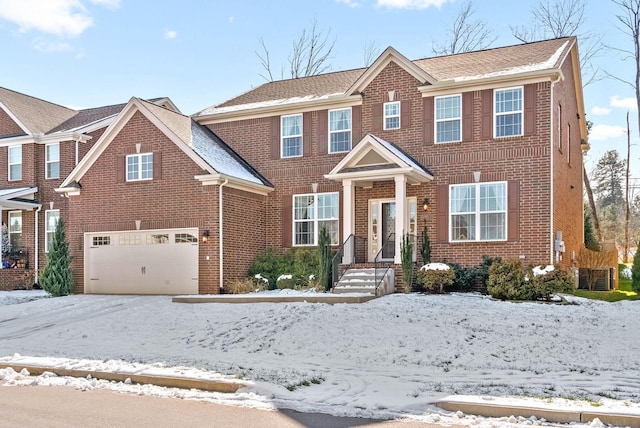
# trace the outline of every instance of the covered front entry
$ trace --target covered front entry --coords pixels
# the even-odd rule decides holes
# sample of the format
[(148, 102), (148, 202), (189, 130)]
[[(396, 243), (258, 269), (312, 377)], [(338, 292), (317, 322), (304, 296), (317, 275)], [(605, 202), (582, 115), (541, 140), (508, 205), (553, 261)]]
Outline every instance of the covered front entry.
[(128, 231), (85, 233), (84, 242), (85, 292), (103, 294), (198, 294), (198, 229), (164, 229), (160, 230)]
[[(368, 262), (375, 262), (377, 257), (379, 261), (392, 261), (395, 259), (396, 223), (396, 205), (395, 200), (391, 199), (369, 199), (368, 242)], [(407, 227), (403, 232), (414, 236), (416, 235), (417, 225), (416, 198), (407, 198), (407, 218), (404, 220)]]

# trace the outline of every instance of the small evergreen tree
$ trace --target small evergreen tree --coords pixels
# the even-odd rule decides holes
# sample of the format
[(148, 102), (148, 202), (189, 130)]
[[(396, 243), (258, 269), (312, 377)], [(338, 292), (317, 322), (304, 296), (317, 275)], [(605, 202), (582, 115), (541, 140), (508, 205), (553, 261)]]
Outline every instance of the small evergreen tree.
[(593, 251), (600, 251), (599, 244), (594, 232), (594, 228), (591, 216), (589, 210), (585, 204), (584, 211), (584, 241), (585, 247)]
[(401, 253), (401, 261), (403, 276), (403, 287), (405, 292), (407, 293), (411, 292), (413, 280), (413, 243), (410, 234), (406, 233), (402, 236), (400, 251)]
[(426, 225), (423, 228), (422, 233), (421, 256), (422, 256), (423, 264), (427, 264), (431, 262), (431, 246)]
[(636, 293), (640, 293), (640, 242), (638, 242), (636, 252), (633, 260), (632, 271), (632, 288)]
[(319, 281), (321, 286), (327, 291), (331, 289), (332, 283), (332, 262), (331, 239), (330, 234), (324, 225), (319, 231), (318, 242), (319, 272)]
[(64, 221), (61, 219), (57, 222), (53, 238), (49, 247), (49, 251), (47, 255), (47, 263), (40, 278), (40, 284), (43, 289), (55, 297), (69, 295), (73, 286), (73, 278), (70, 266), (72, 258), (69, 252), (69, 247), (66, 238)]

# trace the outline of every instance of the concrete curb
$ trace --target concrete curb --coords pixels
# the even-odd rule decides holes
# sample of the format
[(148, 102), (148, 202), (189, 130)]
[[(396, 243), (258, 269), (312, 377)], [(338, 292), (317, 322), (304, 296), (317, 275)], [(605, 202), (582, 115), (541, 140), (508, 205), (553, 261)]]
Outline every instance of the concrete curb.
[(539, 419), (544, 418), (546, 421), (558, 423), (589, 423), (597, 418), (604, 424), (619, 426), (626, 426), (634, 428), (640, 428), (640, 414), (630, 414), (590, 411), (578, 410), (565, 410), (541, 407), (513, 406), (465, 401), (445, 400), (432, 403), (438, 407), (452, 412), (461, 411), (462, 413), (494, 418), (511, 416), (529, 418), (533, 416)]
[(297, 302), (320, 303), (336, 304), (343, 303), (355, 304), (367, 302), (377, 297), (373, 295), (366, 295), (352, 296), (336, 294), (332, 295), (309, 296), (261, 296), (259, 297), (231, 295), (213, 296), (206, 295), (200, 296), (176, 296), (172, 298), (172, 302), (177, 303), (262, 303)]
[(81, 378), (85, 378), (90, 374), (92, 378), (104, 380), (123, 382), (127, 379), (134, 383), (141, 384), (150, 384), (163, 387), (169, 387), (185, 389), (198, 389), (212, 392), (233, 393), (245, 385), (240, 382), (207, 380), (193, 378), (137, 374), (87, 370), (69, 369), (11, 363), (12, 364), (0, 363), (0, 369), (11, 368), (18, 372), (25, 368), (31, 375), (37, 376), (49, 371), (59, 376), (64, 376)]

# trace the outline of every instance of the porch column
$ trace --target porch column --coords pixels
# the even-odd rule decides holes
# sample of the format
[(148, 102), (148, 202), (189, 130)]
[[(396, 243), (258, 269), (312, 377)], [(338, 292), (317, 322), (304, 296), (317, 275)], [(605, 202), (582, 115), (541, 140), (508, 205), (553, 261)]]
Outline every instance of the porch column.
[(406, 194), (406, 177), (403, 175), (397, 175), (394, 177), (395, 185), (395, 247), (394, 264), (401, 264), (401, 251), (400, 251), (403, 234), (407, 229), (406, 224), (405, 224), (407, 215)]
[[(355, 203), (354, 184), (351, 179), (343, 179), (343, 242), (347, 240), (351, 234), (353, 234), (355, 230)], [(353, 245), (346, 245), (343, 250), (343, 263), (348, 264), (352, 263), (354, 260), (354, 249)]]

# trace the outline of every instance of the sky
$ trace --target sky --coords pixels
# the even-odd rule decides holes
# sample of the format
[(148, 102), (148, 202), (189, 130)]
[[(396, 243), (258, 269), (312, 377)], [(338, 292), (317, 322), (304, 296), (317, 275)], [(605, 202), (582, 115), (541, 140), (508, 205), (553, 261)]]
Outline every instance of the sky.
[[(475, 293), (454, 293), (446, 295), (392, 294), (361, 304), (331, 304), (300, 302), (212, 303), (173, 303), (170, 296), (75, 295), (46, 299), (44, 291), (33, 291), (0, 292), (0, 363), (12, 365), (18, 370), (0, 369), (0, 394), (8, 393), (13, 385), (65, 385), (86, 391), (103, 388), (135, 394), (199, 400), (262, 409), (286, 408), (303, 412), (382, 419), (407, 418), (433, 424), (482, 428), (548, 426), (542, 420), (518, 418), (487, 419), (441, 411), (431, 403), (451, 398), (473, 402), (640, 415), (640, 331), (636, 321), (640, 301), (605, 302), (565, 296), (571, 305), (500, 301)], [(60, 378), (50, 374), (36, 377), (20, 372), (19, 364), (59, 368), (209, 379), (233, 379), (244, 385), (234, 394), (144, 386), (86, 378)], [(317, 294), (309, 291), (278, 290), (253, 294), (254, 298)], [(605, 428), (602, 423), (565, 425), (573, 427)], [(245, 295), (226, 295), (229, 300)]]
[[(412, 60), (433, 56), (433, 42), (442, 43), (464, 0), (280, 0), (276, 2), (257, 0), (215, 1), (201, 0), (159, 0), (152, 3), (132, 0), (0, 0), (0, 43), (3, 61), (0, 71), (0, 86), (73, 108), (83, 108), (122, 103), (134, 96), (145, 98), (169, 96), (185, 114), (191, 114), (229, 99), (265, 82), (263, 69), (256, 53), (261, 51), (260, 38), (269, 49), (272, 67), (278, 77), (294, 40), (316, 20), (318, 30), (336, 42), (330, 63), (334, 71), (364, 67), (364, 47), (371, 44), (381, 50), (390, 45)], [(584, 90), (587, 119), (595, 123), (590, 139), (592, 150), (586, 159), (587, 169), (591, 169), (606, 150), (617, 149), (621, 157), (626, 157), (626, 112), (630, 111), (632, 138), (632, 173), (640, 186), (640, 149), (633, 87), (604, 76), (606, 71), (628, 81), (634, 80), (634, 63), (617, 50), (605, 48), (594, 63), (604, 78), (586, 86)], [(510, 27), (531, 25), (531, 11), (540, 0), (475, 0), (474, 20), (484, 20), (497, 38), (492, 47), (518, 44)], [(607, 46), (632, 50), (631, 37), (622, 32), (615, 15), (622, 11), (609, 0), (589, 0), (582, 31), (595, 31)]]

